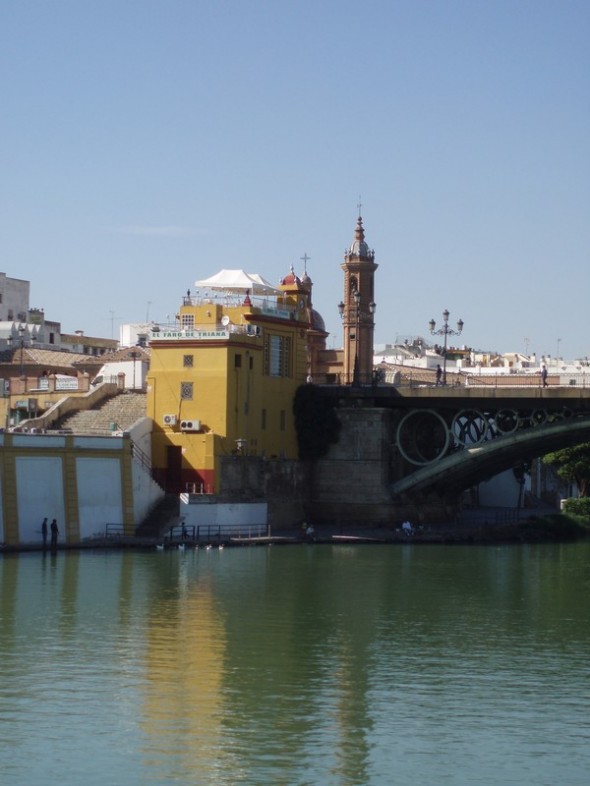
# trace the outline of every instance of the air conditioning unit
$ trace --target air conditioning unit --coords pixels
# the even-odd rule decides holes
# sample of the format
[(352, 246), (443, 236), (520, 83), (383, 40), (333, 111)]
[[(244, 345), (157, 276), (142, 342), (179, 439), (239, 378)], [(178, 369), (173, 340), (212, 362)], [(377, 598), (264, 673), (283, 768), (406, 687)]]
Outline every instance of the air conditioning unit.
[(199, 431), (201, 427), (201, 420), (181, 420), (180, 427), (182, 431)]
[(163, 417), (163, 421), (164, 425), (171, 426), (175, 426), (177, 422), (177, 416), (173, 414), (164, 414)]

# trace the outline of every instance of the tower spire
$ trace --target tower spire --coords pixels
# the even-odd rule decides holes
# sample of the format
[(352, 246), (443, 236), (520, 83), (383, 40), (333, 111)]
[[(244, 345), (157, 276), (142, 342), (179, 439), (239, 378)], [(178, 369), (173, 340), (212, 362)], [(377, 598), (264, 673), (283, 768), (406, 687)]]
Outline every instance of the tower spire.
[(378, 266), (374, 260), (374, 251), (370, 249), (365, 240), (365, 235), (361, 213), (361, 205), (359, 197), (358, 213), (353, 242), (346, 252), (341, 267), (344, 272), (344, 294), (342, 314), (344, 329), (344, 343), (343, 376), (345, 383), (368, 384), (372, 381), (373, 361), (374, 314), (376, 306), (374, 300), (374, 274)]

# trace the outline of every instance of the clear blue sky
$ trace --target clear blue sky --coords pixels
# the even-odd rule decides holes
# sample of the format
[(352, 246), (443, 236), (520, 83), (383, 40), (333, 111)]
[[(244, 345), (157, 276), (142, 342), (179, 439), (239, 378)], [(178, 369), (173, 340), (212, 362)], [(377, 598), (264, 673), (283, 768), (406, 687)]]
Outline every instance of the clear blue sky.
[(277, 282), (307, 252), (316, 305), (330, 331), (329, 346), (342, 346), (342, 332), (336, 304), (343, 296), (341, 261), (353, 237), (360, 194), (367, 241), (377, 254), (376, 343), (392, 342), (398, 334), (428, 334), (427, 322), (448, 307), (453, 325), (460, 316), (466, 324), (460, 343), (496, 351), (528, 350), (571, 358), (590, 355), (590, 2), (586, 0), (117, 0), (1, 0), (0, 5), (0, 240), (2, 272), (31, 281), (31, 302), (68, 331), (118, 337), (119, 322), (162, 320), (174, 313), (188, 287), (223, 268), (243, 268)]

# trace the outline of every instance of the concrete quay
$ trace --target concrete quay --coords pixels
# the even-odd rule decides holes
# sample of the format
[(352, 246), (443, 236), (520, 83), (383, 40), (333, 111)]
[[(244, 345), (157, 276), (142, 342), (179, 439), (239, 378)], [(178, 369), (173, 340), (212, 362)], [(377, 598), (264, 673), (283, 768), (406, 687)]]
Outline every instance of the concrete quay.
[(183, 545), (187, 550), (221, 546), (241, 547), (294, 545), (425, 544), (449, 545), (454, 544), (520, 543), (565, 540), (590, 536), (590, 530), (581, 527), (575, 532), (564, 525), (562, 534), (558, 525), (547, 518), (559, 514), (553, 509), (515, 511), (503, 508), (470, 510), (461, 522), (406, 527), (402, 525), (369, 527), (358, 525), (314, 525), (313, 533), (309, 534), (301, 528), (288, 528), (262, 536), (245, 537), (219, 536), (199, 539), (181, 538), (125, 536), (99, 537), (71, 543), (59, 543), (55, 550), (40, 544), (0, 545), (0, 554), (39, 553), (51, 554), (80, 550), (108, 551), (113, 550), (176, 550)]

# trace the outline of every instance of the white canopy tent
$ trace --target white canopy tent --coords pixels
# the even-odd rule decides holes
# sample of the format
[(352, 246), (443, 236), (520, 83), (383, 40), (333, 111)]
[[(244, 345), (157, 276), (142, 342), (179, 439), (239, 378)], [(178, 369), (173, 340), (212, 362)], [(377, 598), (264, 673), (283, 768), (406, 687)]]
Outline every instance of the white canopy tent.
[(195, 286), (202, 288), (216, 289), (228, 292), (239, 291), (249, 291), (254, 295), (278, 295), (282, 294), (281, 290), (274, 287), (259, 274), (251, 274), (239, 269), (237, 270), (223, 269), (209, 278), (195, 281)]

